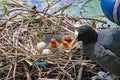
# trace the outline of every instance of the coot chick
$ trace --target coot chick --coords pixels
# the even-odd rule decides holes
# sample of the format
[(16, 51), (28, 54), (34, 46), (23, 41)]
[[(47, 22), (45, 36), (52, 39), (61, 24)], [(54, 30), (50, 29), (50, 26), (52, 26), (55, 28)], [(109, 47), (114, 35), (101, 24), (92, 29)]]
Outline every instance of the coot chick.
[(92, 60), (94, 61), (106, 70), (119, 77), (120, 77), (120, 29), (117, 28), (113, 29), (109, 29), (101, 30), (101, 31), (97, 33), (93, 28), (87, 25), (85, 25), (83, 26), (78, 28), (77, 32), (78, 32), (77, 40), (80, 41), (84, 42), (83, 43), (83, 50), (84, 54)]

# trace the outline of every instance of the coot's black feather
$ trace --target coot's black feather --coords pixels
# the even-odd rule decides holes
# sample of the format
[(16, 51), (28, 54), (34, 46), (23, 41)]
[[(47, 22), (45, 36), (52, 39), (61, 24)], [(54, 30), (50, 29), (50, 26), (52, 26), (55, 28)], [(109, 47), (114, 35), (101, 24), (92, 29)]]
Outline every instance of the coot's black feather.
[(98, 33), (99, 34), (97, 40), (97, 42), (105, 47), (105, 48), (110, 50), (114, 53), (119, 57), (120, 57), (120, 29), (118, 28), (114, 29), (109, 29), (103, 30)]
[(87, 56), (100, 65), (108, 71), (114, 74), (115, 75), (120, 77), (120, 29), (109, 29), (103, 30), (97, 33), (93, 28), (87, 25), (85, 25), (79, 28), (78, 29), (78, 35), (77, 39), (80, 41), (83, 41), (83, 51), (86, 55)]

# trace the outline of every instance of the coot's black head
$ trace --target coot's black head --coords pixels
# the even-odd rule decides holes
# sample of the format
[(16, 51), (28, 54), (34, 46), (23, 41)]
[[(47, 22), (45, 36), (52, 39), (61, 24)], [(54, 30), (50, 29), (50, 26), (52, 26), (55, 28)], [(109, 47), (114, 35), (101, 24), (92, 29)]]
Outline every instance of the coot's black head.
[(97, 38), (97, 34), (98, 35), (96, 31), (91, 27), (88, 25), (84, 25), (80, 27), (79, 27), (77, 31), (78, 31), (77, 41), (78, 40), (79, 41), (83, 41), (83, 43), (89, 43), (96, 42)]

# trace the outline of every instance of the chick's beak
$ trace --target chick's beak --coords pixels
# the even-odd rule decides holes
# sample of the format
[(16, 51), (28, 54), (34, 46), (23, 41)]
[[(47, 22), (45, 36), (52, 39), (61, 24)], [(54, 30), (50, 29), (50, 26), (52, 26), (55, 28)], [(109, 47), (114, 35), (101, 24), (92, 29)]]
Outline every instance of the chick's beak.
[(75, 44), (77, 42), (78, 32), (76, 29), (74, 33), (74, 38), (72, 42), (71, 41), (71, 46)]

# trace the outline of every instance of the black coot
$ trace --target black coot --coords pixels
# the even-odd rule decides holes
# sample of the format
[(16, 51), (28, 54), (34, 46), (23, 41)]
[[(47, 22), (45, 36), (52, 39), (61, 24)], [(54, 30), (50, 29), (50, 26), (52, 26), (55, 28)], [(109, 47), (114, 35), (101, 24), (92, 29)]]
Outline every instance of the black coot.
[(97, 33), (93, 28), (87, 25), (85, 25), (79, 28), (78, 29), (78, 35), (77, 40), (79, 41), (83, 41), (83, 51), (85, 55), (97, 63), (105, 69), (110, 72), (114, 74), (115, 75), (120, 77), (120, 29), (116, 28), (117, 29), (109, 29), (101, 30), (101, 31)]

